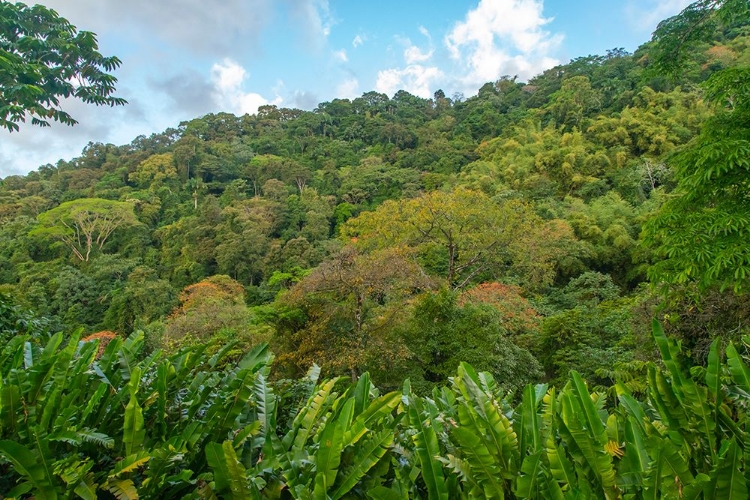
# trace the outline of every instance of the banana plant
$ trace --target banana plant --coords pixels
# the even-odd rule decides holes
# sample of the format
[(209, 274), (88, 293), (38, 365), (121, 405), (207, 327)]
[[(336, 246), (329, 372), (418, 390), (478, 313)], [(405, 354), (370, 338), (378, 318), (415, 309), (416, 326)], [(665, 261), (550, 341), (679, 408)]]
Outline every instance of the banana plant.
[(4, 498), (98, 498), (106, 494), (119, 498), (374, 499), (532, 498), (575, 499), (715, 498), (743, 499), (748, 497), (750, 370), (737, 347), (729, 343), (724, 354), (718, 341), (712, 343), (706, 367), (690, 368), (681, 356), (680, 347), (654, 325), (654, 338), (663, 362), (648, 365), (645, 394), (629, 392), (633, 385), (624, 380), (601, 392), (590, 390), (580, 375), (572, 371), (564, 387), (526, 386), (514, 408), (513, 396), (501, 393), (492, 376), (461, 363), (449, 385), (435, 389), (429, 397), (415, 396), (407, 380), (402, 391), (381, 395), (366, 374), (350, 386), (342, 379), (318, 380), (320, 370), (314, 367), (301, 384), (311, 389), (290, 420), (278, 417), (285, 400), (271, 381), (271, 356), (266, 345), (257, 346), (233, 366), (218, 367), (230, 344), (208, 358), (205, 345), (191, 347), (167, 358), (157, 351), (146, 356), (142, 334), (112, 341), (99, 357), (96, 343), (80, 342), (79, 334), (51, 336), (45, 345), (37, 345), (24, 335), (11, 339), (0, 351), (0, 489)]
[(96, 343), (80, 343), (77, 332), (64, 342), (61, 334), (53, 335), (45, 346), (38, 347), (26, 340), (10, 342), (3, 351), (0, 363), (4, 370), (0, 384), (0, 466), (15, 485), (3, 488), (6, 499), (31, 495), (37, 498), (98, 498), (104, 490), (120, 498), (160, 498), (185, 496), (199, 480), (197, 476), (206, 469), (204, 448), (212, 442), (221, 442), (244, 425), (241, 414), (250, 396), (247, 390), (261, 369), (268, 366), (270, 357), (264, 345), (247, 355), (235, 370), (222, 373), (211, 370), (211, 360), (203, 356), (204, 345), (188, 349), (166, 360), (159, 352), (143, 357), (143, 337), (140, 333), (111, 342), (98, 360)]

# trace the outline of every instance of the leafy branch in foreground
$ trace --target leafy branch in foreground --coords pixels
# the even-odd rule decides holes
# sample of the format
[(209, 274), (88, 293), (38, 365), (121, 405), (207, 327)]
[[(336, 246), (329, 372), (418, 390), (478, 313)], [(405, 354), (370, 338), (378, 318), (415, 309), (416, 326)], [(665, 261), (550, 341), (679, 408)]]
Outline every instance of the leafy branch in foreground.
[[(672, 196), (644, 227), (645, 242), (656, 249), (656, 262), (649, 271), (649, 278), (656, 283), (681, 284), (696, 281), (703, 289), (714, 285), (739, 291), (747, 288), (750, 277), (750, 253), (745, 243), (750, 226), (750, 200), (748, 196), (748, 176), (750, 166), (750, 67), (744, 65), (721, 70), (713, 74), (703, 85), (705, 96), (716, 108), (716, 115), (705, 124), (700, 135), (670, 158), (678, 185)], [(750, 17), (750, 6), (746, 0), (700, 0), (690, 5), (681, 14), (662, 22), (654, 35), (656, 64), (672, 71), (680, 70), (680, 50), (701, 39), (707, 32), (712, 31), (714, 22), (746, 22)]]
[(88, 31), (79, 31), (67, 20), (59, 16), (56, 12), (41, 5), (27, 6), (22, 3), (0, 1), (0, 126), (11, 131), (19, 131), (18, 122), (25, 122), (27, 115), (31, 116), (31, 124), (47, 127), (50, 119), (72, 126), (78, 122), (61, 108), (61, 100), (71, 98), (77, 98), (88, 104), (115, 106), (127, 104), (125, 99), (113, 96), (117, 79), (109, 73), (118, 68), (122, 62), (115, 56), (105, 57), (98, 50), (96, 35)]

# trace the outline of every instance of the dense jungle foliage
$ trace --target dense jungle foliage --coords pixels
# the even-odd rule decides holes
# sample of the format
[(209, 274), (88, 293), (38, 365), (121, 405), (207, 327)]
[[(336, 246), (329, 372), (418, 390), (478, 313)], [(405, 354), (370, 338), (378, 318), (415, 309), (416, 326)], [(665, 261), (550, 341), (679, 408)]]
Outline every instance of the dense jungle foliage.
[(746, 0), (700, 1), (660, 25), (652, 40), (631, 54), (619, 49), (573, 60), (524, 82), (509, 76), (486, 84), (470, 98), (437, 91), (427, 100), (403, 91), (321, 103), (312, 111), (264, 106), (254, 115), (210, 114), (123, 146), (90, 143), (79, 157), (1, 180), (0, 196), (0, 494), (14, 498), (438, 498), (747, 498), (749, 372), (747, 359), (750, 202), (750, 9)]
[(589, 498), (747, 498), (748, 408), (750, 401), (750, 367), (731, 341), (723, 363), (719, 338), (711, 344), (707, 367), (689, 370), (677, 346), (655, 321), (653, 335), (661, 355), (660, 366), (649, 362), (645, 379), (624, 379), (606, 391), (590, 392), (580, 374), (574, 369), (559, 388), (530, 384), (514, 395), (488, 372), (479, 373), (462, 361), (448, 384), (434, 388), (429, 397), (418, 396), (407, 380), (398, 391), (381, 392), (365, 372), (355, 383), (348, 376), (319, 381), (320, 369), (316, 364), (300, 380), (269, 381), (272, 358), (266, 344), (259, 344), (235, 363), (218, 369), (231, 350), (231, 343), (210, 356), (206, 344), (184, 348), (170, 357), (158, 350), (147, 356), (143, 332), (111, 339), (104, 348), (99, 338), (80, 342), (79, 332), (64, 341), (60, 332), (39, 343), (43, 330), (13, 337), (0, 352), (3, 381), (0, 414), (0, 489), (6, 498), (185, 498), (312, 499)]

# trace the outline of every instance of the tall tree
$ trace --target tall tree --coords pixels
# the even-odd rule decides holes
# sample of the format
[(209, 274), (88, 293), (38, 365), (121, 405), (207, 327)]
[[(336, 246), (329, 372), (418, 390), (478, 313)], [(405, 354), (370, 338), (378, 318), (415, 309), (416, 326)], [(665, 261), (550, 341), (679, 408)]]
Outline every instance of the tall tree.
[(367, 249), (404, 245), (418, 251), (427, 268), (442, 275), (448, 288), (462, 289), (481, 276), (498, 277), (513, 274), (522, 276), (534, 284), (548, 283), (554, 274), (550, 242), (540, 237), (547, 226), (526, 204), (516, 201), (505, 201), (498, 203), (481, 193), (459, 188), (450, 193), (435, 191), (414, 199), (385, 202), (373, 212), (368, 212), (348, 221), (342, 229), (342, 236), (356, 240), (358, 246)]
[(80, 261), (88, 261), (93, 250), (101, 250), (113, 232), (119, 228), (138, 224), (131, 203), (91, 198), (67, 202), (38, 216), (40, 227), (33, 230), (32, 233), (51, 237), (60, 241), (69, 248)]

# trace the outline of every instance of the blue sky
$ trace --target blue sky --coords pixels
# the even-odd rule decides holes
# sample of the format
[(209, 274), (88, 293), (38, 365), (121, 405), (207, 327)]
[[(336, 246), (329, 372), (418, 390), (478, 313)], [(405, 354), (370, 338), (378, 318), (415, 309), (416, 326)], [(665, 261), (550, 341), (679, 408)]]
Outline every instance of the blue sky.
[(76, 157), (89, 141), (122, 144), (210, 112), (252, 113), (262, 104), (313, 109), (317, 103), (340, 97), (353, 98), (373, 89), (392, 96), (399, 88), (427, 98), (440, 88), (450, 97), (456, 92), (470, 97), (484, 83), (508, 74), (524, 81), (550, 67), (587, 54), (602, 54), (608, 49), (622, 47), (631, 52), (647, 39), (659, 21), (677, 13), (688, 4), (689, 0), (429, 0), (222, 0), (41, 0), (79, 28), (97, 32), (102, 54), (119, 56), (124, 62), (118, 72), (118, 94), (131, 103), (123, 108), (94, 108), (75, 101), (63, 105), (81, 124), (72, 128), (57, 123), (45, 130), (27, 125), (19, 133), (0, 132), (0, 177), (27, 172), (43, 164)]

